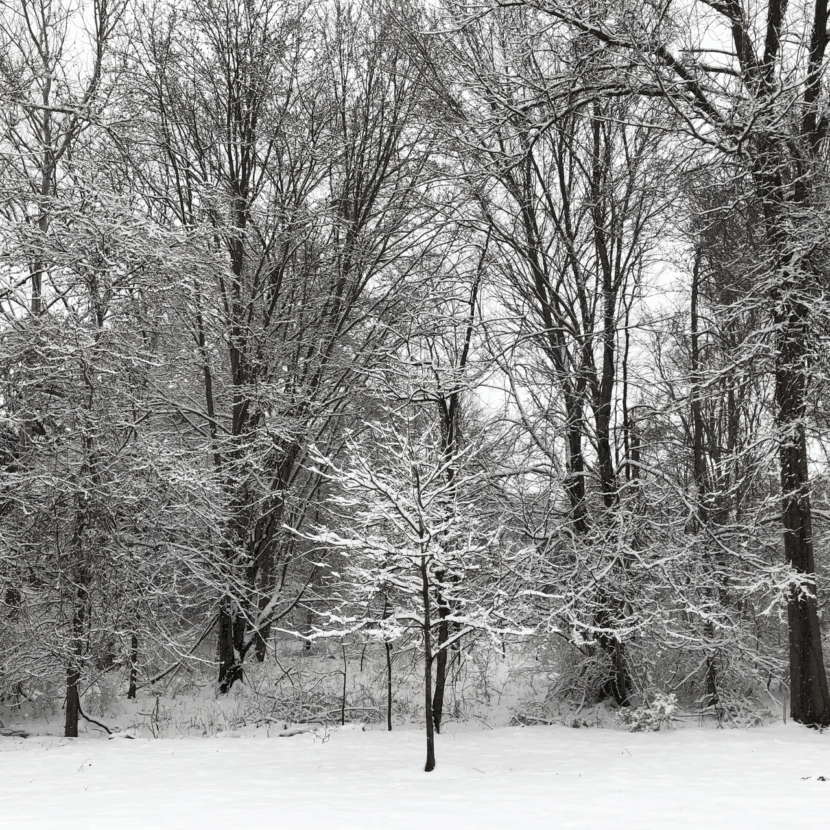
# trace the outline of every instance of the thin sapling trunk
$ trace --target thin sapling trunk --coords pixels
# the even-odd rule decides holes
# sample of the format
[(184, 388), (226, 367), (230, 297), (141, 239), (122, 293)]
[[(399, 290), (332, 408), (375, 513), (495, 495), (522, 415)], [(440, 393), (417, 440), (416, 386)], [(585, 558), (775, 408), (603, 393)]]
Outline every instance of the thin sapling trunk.
[(424, 618), (423, 630), (424, 634), (424, 683), (427, 754), (425, 766), (425, 772), (431, 772), (435, 767), (434, 728), (432, 705), (432, 656), (430, 606), (428, 564), (426, 553), (423, 553), (420, 564)]

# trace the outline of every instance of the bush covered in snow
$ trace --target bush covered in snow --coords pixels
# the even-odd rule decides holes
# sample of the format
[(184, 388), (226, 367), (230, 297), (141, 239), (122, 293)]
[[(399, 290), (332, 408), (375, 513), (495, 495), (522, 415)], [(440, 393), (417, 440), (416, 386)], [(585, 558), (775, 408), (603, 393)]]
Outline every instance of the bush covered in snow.
[(617, 723), (626, 726), (630, 732), (658, 731), (671, 726), (673, 715), (677, 709), (677, 699), (674, 693), (666, 694), (658, 691), (650, 703), (635, 708), (631, 707), (621, 708), (617, 716)]

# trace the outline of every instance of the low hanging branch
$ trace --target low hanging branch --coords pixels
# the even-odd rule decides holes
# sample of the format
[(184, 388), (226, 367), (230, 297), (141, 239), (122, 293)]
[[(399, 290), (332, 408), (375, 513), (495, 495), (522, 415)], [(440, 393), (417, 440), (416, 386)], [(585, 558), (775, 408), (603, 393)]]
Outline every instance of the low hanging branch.
[(103, 729), (106, 733), (110, 735), (112, 734), (112, 730), (102, 723), (86, 715), (81, 706), (79, 701), (78, 706), (78, 711), (81, 716), (87, 721)]
[(179, 668), (186, 658), (193, 654), (196, 650), (212, 631), (218, 618), (218, 614), (214, 614), (211, 619), (206, 628), (195, 644), (191, 648), (188, 653), (180, 658), (161, 672), (149, 680), (146, 685), (152, 685), (163, 679), (172, 672)]

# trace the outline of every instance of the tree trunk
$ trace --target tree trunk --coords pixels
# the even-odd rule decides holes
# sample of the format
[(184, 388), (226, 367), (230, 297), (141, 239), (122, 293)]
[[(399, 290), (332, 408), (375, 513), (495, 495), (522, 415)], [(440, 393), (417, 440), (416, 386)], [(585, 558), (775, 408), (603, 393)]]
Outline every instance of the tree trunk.
[[(717, 651), (708, 651), (706, 658), (706, 706), (717, 707), (719, 702), (718, 687), (717, 660)], [(714, 628), (711, 621), (707, 621), (704, 626), (704, 636), (707, 641), (711, 642), (714, 638)]]
[(438, 628), (438, 652), (436, 660), (435, 685), (432, 703), (433, 718), (435, 731), (440, 734), (440, 729), (442, 720), (446, 680), (446, 673), (448, 657), (448, 649), (443, 647), (449, 637), (449, 622), (447, 618), (449, 614), (449, 609), (443, 601), (439, 592), (439, 600), (438, 609), (440, 620)]
[(223, 600), (219, 613), (218, 652), (219, 664), (219, 692), (224, 695), (230, 690), (234, 683), (242, 679), (243, 674), (242, 663), (242, 655), (244, 644), (245, 624), (233, 601), (227, 597)]
[(77, 664), (72, 663), (67, 667), (66, 674), (66, 696), (65, 719), (65, 729), (64, 733), (65, 737), (77, 737), (80, 707), (79, 688), (80, 676), (80, 672)]
[[(65, 737), (77, 737), (80, 708), (80, 697), (79, 686), (81, 678), (85, 624), (89, 599), (90, 572), (86, 560), (85, 538), (88, 527), (88, 498), (85, 494), (78, 497), (72, 543), (72, 548), (77, 559), (70, 572), (70, 579), (74, 586), (72, 601), (73, 611), (69, 658), (66, 670), (66, 692)], [(91, 440), (85, 439), (87, 452), (91, 455)]]
[[(601, 700), (612, 698), (619, 706), (628, 706), (630, 683), (626, 663), (624, 645), (616, 634), (600, 633), (596, 635), (596, 641), (611, 663), (611, 675), (600, 688), (599, 693)], [(621, 608), (621, 603), (610, 596), (605, 588), (600, 588), (596, 598), (600, 609), (595, 615), (595, 621), (598, 627), (613, 628), (616, 614)]]
[(83, 641), (82, 637), (85, 617), (85, 605), (87, 600), (85, 583), (80, 583), (76, 589), (75, 606), (72, 625), (73, 637), (71, 647), (71, 655), (66, 671), (65, 737), (77, 737), (80, 708), (80, 696), (79, 687), (81, 676), (81, 661), (83, 653)]
[(785, 550), (786, 560), (801, 578), (800, 585), (792, 585), (788, 599), (789, 649), (791, 692), (791, 716), (795, 721), (812, 726), (830, 726), (830, 698), (823, 656), (817, 605), (808, 459), (804, 422), (805, 398), (803, 367), (805, 355), (803, 330), (799, 324), (807, 309), (790, 308), (776, 320), (779, 330), (775, 386), (780, 447), (779, 451)]
[(387, 674), (387, 731), (392, 731), (392, 712), (393, 696), (392, 673), (392, 647), (389, 642), (385, 642)]
[[(699, 309), (701, 257), (700, 252), (696, 252), (693, 268), (690, 302), (691, 390), (691, 409), (693, 452), (693, 475), (696, 491), (696, 514), (693, 521), (692, 532), (699, 536), (709, 523), (709, 483), (707, 472), (705, 427), (701, 399), (703, 385), (700, 342)], [(717, 681), (717, 650), (706, 649), (706, 670), (705, 675), (707, 706), (716, 706), (718, 702)], [(704, 642), (711, 643), (714, 638), (714, 627), (710, 619), (703, 626)], [(707, 552), (703, 551), (704, 558)]]
[(129, 686), (127, 696), (128, 699), (135, 699), (137, 691), (137, 674), (138, 652), (138, 638), (136, 633), (133, 633), (131, 639), (130, 663)]
[(434, 728), (432, 709), (432, 656), (429, 581), (427, 560), (424, 554), (421, 563), (422, 598), (424, 614), (424, 660), (425, 664), (424, 677), (425, 711), (427, 753), (425, 767), (425, 772), (431, 772), (435, 767)]
[(566, 431), (567, 439), (566, 477), (563, 484), (568, 495), (571, 509), (571, 519), (574, 532), (580, 536), (584, 536), (588, 530), (587, 507), (586, 501), (584, 457), (582, 451), (582, 443), (583, 433), (581, 408), (577, 402), (573, 400), (572, 396), (565, 394), (565, 400), (568, 423)]

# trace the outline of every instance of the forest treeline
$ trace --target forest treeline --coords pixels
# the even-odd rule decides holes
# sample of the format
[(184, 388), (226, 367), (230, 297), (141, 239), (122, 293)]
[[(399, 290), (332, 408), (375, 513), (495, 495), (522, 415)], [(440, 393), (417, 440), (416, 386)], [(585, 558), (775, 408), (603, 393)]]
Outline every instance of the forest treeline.
[(393, 648), (413, 644), (423, 657), (426, 730), (440, 729), (449, 653), (519, 642), (545, 652), (559, 697), (629, 703), (672, 690), (713, 712), (747, 690), (787, 692), (793, 719), (809, 725), (830, 725), (822, 636), (827, 550), (828, 187), (827, 6), (767, 0), (455, 2), (385, 0), (0, 0), (0, 686), (4, 695), (65, 698), (66, 735), (76, 735), (83, 691), (102, 671), (120, 671), (130, 697), (209, 642), (220, 694), (244, 679), (245, 663), (266, 660), (273, 641), (347, 635)]

